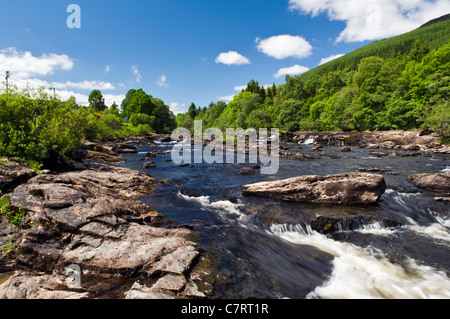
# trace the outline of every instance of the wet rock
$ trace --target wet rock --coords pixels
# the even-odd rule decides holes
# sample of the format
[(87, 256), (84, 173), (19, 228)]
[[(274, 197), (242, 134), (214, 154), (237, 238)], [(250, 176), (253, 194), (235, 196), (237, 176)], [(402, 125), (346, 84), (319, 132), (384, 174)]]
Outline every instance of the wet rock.
[(380, 157), (388, 156), (390, 154), (383, 152), (370, 152), (370, 154), (371, 156)]
[(415, 185), (420, 188), (436, 191), (442, 191), (446, 192), (450, 191), (450, 173), (441, 173), (431, 174), (425, 173), (423, 174), (412, 175), (407, 178), (407, 180)]
[(350, 231), (361, 230), (370, 225), (376, 224), (380, 227), (378, 228), (396, 227), (400, 226), (400, 223), (391, 220), (383, 219), (378, 220), (370, 216), (365, 216), (358, 215), (354, 216), (330, 217), (319, 216), (317, 219), (311, 222), (311, 226), (312, 230), (316, 231), (323, 234), (328, 234), (336, 232), (345, 231)]
[(126, 162), (127, 160), (123, 158), (109, 154), (105, 152), (89, 151), (91, 150), (87, 151), (86, 159), (94, 160), (99, 161), (103, 161), (109, 163), (115, 163)]
[(3, 193), (12, 191), (16, 187), (21, 184), (26, 182), (37, 174), (33, 170), (29, 168), (27, 163), (18, 159), (17, 160), (11, 159), (2, 159), (0, 162), (0, 189)]
[(327, 176), (307, 176), (297, 177), (279, 181), (258, 183), (244, 186), (242, 190), (244, 195), (251, 195), (274, 198), (282, 200), (304, 202), (319, 203), (350, 204), (372, 204), (378, 201), (386, 189), (386, 184), (383, 176), (360, 173), (349, 173)]
[(343, 147), (342, 147), (340, 151), (343, 152), (351, 152), (351, 148), (349, 146), (345, 146)]
[(156, 163), (154, 162), (145, 162), (142, 167), (144, 168), (142, 169), (147, 169), (156, 168)]
[(255, 169), (251, 167), (243, 167), (245, 168), (241, 168), (237, 173), (239, 175), (254, 175), (255, 173)]
[(116, 144), (112, 150), (118, 153), (119, 154), (128, 154), (137, 153), (137, 147), (128, 143), (122, 143), (120, 144)]

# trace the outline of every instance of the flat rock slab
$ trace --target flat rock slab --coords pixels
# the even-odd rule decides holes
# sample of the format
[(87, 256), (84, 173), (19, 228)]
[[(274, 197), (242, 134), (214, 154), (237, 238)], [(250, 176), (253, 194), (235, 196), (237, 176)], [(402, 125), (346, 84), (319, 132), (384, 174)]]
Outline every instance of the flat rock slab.
[(386, 184), (383, 176), (370, 174), (358, 173), (343, 174), (324, 176), (302, 176), (279, 181), (258, 183), (244, 186), (242, 190), (244, 195), (250, 195), (273, 198), (282, 200), (302, 202), (332, 204), (344, 204), (348, 205), (359, 204), (375, 204), (386, 190)]

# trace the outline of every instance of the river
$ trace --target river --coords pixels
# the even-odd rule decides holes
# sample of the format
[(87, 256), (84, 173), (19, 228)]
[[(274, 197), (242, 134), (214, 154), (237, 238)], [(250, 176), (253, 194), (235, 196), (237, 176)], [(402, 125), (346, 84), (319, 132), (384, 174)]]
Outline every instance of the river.
[[(139, 153), (126, 155), (128, 162), (120, 165), (147, 172), (159, 180), (171, 181), (140, 200), (159, 211), (179, 225), (191, 225), (199, 235), (201, 246), (215, 254), (220, 262), (217, 271), (221, 279), (215, 285), (214, 298), (257, 298), (282, 299), (328, 298), (339, 299), (384, 298), (450, 298), (450, 204), (433, 200), (435, 194), (417, 188), (406, 181), (408, 175), (426, 172), (448, 172), (450, 168), (450, 155), (399, 157), (375, 157), (370, 155), (371, 150), (355, 147), (348, 153), (340, 152), (340, 147), (330, 146), (319, 151), (341, 158), (326, 156), (310, 161), (281, 159), (279, 172), (272, 176), (258, 174), (246, 176), (235, 174), (239, 169), (250, 164), (195, 164), (191, 167), (181, 167), (170, 162), (173, 144), (161, 143), (156, 147), (140, 147)], [(330, 175), (374, 168), (382, 170), (386, 180), (387, 189), (377, 206), (346, 206), (306, 204), (243, 196), (241, 190), (243, 185), (304, 175)], [(320, 217), (339, 219), (339, 230), (325, 234), (314, 231), (310, 224)], [(155, 157), (156, 168), (146, 170), (142, 168), (144, 154), (155, 149), (166, 152)], [(312, 145), (289, 144), (290, 151), (317, 154)]]

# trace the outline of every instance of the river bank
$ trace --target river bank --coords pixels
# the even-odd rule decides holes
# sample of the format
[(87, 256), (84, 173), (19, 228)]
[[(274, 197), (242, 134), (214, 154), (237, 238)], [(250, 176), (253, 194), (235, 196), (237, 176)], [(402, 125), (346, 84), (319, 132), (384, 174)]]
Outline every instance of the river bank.
[[(402, 230), (408, 225), (408, 218), (419, 226), (425, 220), (432, 221), (431, 217), (421, 217), (420, 203), (398, 204), (404, 192), (415, 194), (423, 187), (428, 208), (439, 214), (445, 226), (448, 191), (439, 189), (428, 179), (436, 173), (411, 178), (418, 186), (405, 180), (407, 175), (415, 176), (416, 170), (411, 164), (429, 159), (423, 166), (433, 168), (430, 160), (448, 161), (449, 148), (439, 145), (436, 135), (417, 132), (387, 132), (383, 135), (301, 133), (286, 134), (281, 140), (280, 154), (285, 160), (277, 176), (267, 176), (266, 180), (282, 179), (314, 173), (324, 175), (335, 173), (336, 168), (348, 172), (348, 163), (353, 160), (358, 171), (384, 175), (389, 185), (379, 204), (369, 208), (294, 204), (242, 196), (241, 186), (261, 181), (259, 174), (236, 174), (243, 167), (233, 165), (180, 167), (170, 162), (170, 137), (163, 135), (85, 144), (82, 162), (75, 163), (69, 171), (44, 171), (38, 177), (21, 162), (6, 161), (1, 173), (4, 178), (1, 182), (3, 193), (10, 198), (12, 211), (24, 209), (25, 213), (18, 227), (3, 220), (0, 226), (1, 257), (0, 262), (0, 298), (24, 298), (185, 298), (238, 297), (303, 298), (314, 290), (317, 297), (326, 297), (320, 288), (326, 282), (334, 256), (342, 256), (348, 242), (356, 238), (359, 246), (369, 238), (344, 231), (359, 231), (367, 226), (382, 225), (380, 232)], [(74, 278), (68, 266), (79, 265), (81, 273), (81, 286), (69, 288), (67, 280)], [(389, 260), (395, 260), (407, 245), (404, 239), (396, 239), (400, 244), (398, 250), (392, 242)], [(396, 170), (401, 160), (412, 169), (402, 172)], [(371, 245), (377, 247), (387, 240), (371, 238)], [(447, 261), (439, 259), (431, 261), (446, 269)], [(352, 252), (364, 257), (369, 253), (352, 247)], [(423, 260), (420, 250), (413, 257)], [(300, 219), (312, 227), (300, 226)], [(289, 278), (279, 276), (284, 272), (289, 273)], [(155, 164), (143, 168), (147, 161)], [(339, 285), (337, 278), (329, 283)], [(304, 244), (316, 247), (312, 250)]]
[[(156, 298), (205, 297), (196, 284), (206, 285), (203, 274), (209, 267), (204, 265), (205, 255), (195, 239), (197, 235), (188, 228), (163, 226), (171, 224), (164, 216), (137, 199), (159, 187), (159, 182), (146, 173), (117, 166), (113, 162), (122, 161), (119, 156), (134, 148), (120, 148), (120, 143), (114, 143), (115, 149), (107, 149), (109, 143), (95, 145), (96, 151), (90, 151), (94, 143), (86, 143), (85, 158), (82, 162), (74, 163), (68, 171), (58, 172), (45, 170), (39, 175), (27, 167), (26, 163), (17, 159), (4, 160), (2, 168), (2, 191), (9, 204), (4, 210), (17, 217), (15, 224), (2, 218), (0, 226), (0, 271), (3, 275), (0, 287), (0, 299), (128, 298)], [(91, 159), (101, 154), (101, 159)]]

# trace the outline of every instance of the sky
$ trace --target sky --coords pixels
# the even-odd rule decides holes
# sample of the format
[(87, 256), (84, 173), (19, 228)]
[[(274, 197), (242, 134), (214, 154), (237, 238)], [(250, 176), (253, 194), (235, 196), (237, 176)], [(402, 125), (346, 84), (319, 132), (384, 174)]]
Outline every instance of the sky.
[(430, 20), (450, 12), (450, 0), (206, 0), (44, 0), (2, 0), (0, 4), (0, 79), (4, 81), (6, 70), (10, 72), (9, 82), (21, 88), (27, 84), (33, 88), (44, 86), (48, 91), (51, 86), (62, 100), (74, 95), (78, 103), (87, 105), (90, 92), (95, 89), (101, 90), (109, 107), (115, 101), (119, 106), (129, 89), (143, 89), (146, 93), (163, 100), (174, 113), (186, 112), (192, 102), (201, 107), (220, 100), (227, 102), (253, 79), (263, 85), (284, 84), (286, 74), (297, 75), (376, 40), (390, 37), (410, 31)]

